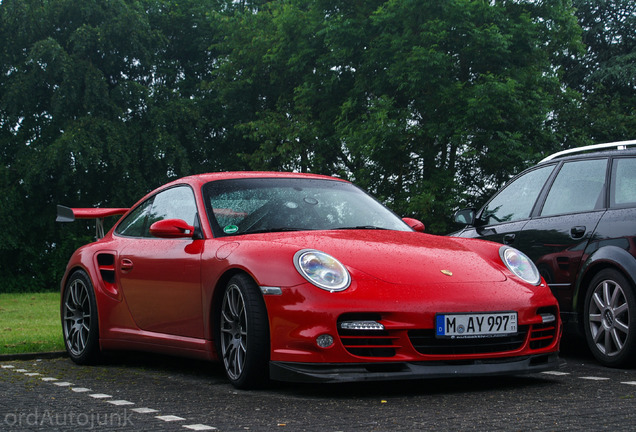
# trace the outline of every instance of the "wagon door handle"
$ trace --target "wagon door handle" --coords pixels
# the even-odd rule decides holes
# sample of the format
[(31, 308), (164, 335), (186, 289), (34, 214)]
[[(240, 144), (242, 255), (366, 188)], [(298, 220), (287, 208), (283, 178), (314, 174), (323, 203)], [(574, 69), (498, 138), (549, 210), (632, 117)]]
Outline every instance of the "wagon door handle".
[(133, 269), (133, 261), (127, 258), (123, 258), (120, 263), (120, 267), (122, 271), (129, 271)]
[(586, 231), (586, 226), (576, 226), (571, 228), (571, 237), (574, 238), (582, 238)]
[(516, 236), (513, 232), (512, 234), (505, 234), (503, 238), (503, 240), (504, 244), (508, 245), (513, 244)]

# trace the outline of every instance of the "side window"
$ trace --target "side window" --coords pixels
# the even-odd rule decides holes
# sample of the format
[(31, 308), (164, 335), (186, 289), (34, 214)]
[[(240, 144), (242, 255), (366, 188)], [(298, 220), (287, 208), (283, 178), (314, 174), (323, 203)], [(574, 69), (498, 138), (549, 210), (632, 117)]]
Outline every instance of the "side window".
[(156, 221), (167, 219), (181, 219), (185, 221), (190, 225), (194, 225), (197, 212), (194, 195), (191, 189), (186, 186), (181, 186), (168, 189), (156, 195), (149, 215), (148, 228)]
[(542, 210), (541, 215), (546, 216), (582, 212), (603, 208), (604, 204), (604, 188), (606, 173), (607, 159), (598, 159), (567, 162), (563, 164), (549, 192)]
[(146, 237), (150, 236), (149, 229), (153, 222), (165, 219), (182, 219), (193, 226), (197, 213), (195, 199), (192, 191), (187, 185), (166, 190), (150, 198), (135, 209), (118, 225), (115, 232), (120, 235), (131, 237)]
[(612, 185), (610, 195), (610, 207), (636, 207), (636, 158), (621, 158), (614, 160), (612, 178)]
[(531, 171), (519, 177), (509, 184), (500, 192), (487, 204), (482, 213), (480, 218), (488, 225), (519, 220), (528, 218), (539, 195), (547, 179), (554, 168), (554, 165), (549, 165)]
[(144, 236), (144, 233), (148, 231), (147, 218), (148, 220), (148, 212), (152, 204), (153, 199), (151, 198), (140, 205), (129, 214), (117, 227), (115, 231), (118, 235), (133, 237), (140, 237)]

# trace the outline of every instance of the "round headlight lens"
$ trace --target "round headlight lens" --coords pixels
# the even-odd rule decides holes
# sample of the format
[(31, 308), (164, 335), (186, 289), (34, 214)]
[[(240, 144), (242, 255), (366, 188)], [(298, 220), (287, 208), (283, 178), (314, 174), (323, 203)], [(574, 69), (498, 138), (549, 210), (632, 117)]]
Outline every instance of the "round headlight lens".
[(333, 257), (323, 252), (315, 250), (301, 250), (296, 253), (294, 257), (294, 263), (296, 268), (303, 277), (316, 286), (325, 290), (332, 291), (341, 291), (347, 289), (350, 283), (350, 275), (344, 266), (337, 260)]
[(534, 263), (524, 254), (520, 251), (511, 247), (504, 246), (499, 249), (500, 257), (509, 270), (513, 272), (517, 276), (527, 282), (534, 285), (539, 285), (541, 278), (538, 270)]

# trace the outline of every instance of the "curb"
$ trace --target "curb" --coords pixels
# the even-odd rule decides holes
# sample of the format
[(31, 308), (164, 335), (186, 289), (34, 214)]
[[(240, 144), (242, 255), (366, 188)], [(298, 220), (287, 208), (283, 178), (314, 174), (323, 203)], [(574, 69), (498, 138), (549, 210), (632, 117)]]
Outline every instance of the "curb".
[(10, 354), (0, 354), (0, 362), (5, 361), (23, 360), (46, 359), (52, 359), (64, 357), (68, 355), (66, 351), (57, 351), (53, 352), (30, 353)]

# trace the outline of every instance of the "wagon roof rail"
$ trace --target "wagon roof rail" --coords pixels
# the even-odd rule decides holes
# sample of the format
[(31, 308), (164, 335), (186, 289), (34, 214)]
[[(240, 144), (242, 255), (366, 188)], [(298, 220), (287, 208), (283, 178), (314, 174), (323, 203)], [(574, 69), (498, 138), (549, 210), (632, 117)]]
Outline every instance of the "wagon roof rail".
[(574, 154), (601, 150), (605, 149), (609, 149), (626, 150), (630, 146), (636, 146), (636, 140), (629, 140), (625, 141), (622, 141), (607, 143), (584, 146), (561, 151), (553, 154), (543, 159), (540, 163), (546, 162), (563, 156)]

